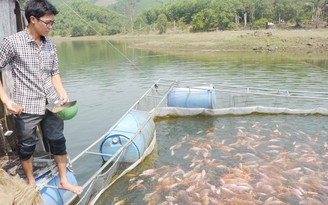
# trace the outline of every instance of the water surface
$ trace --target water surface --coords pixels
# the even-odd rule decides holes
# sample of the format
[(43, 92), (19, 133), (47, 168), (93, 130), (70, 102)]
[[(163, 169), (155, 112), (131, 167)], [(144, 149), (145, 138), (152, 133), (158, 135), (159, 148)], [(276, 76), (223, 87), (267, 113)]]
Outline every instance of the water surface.
[[(71, 158), (78, 154), (107, 131), (157, 79), (162, 78), (177, 80), (189, 80), (198, 82), (226, 84), (230, 85), (289, 90), (328, 92), (328, 70), (327, 59), (313, 60), (313, 58), (306, 60), (303, 55), (301, 59), (289, 58), (289, 55), (276, 53), (223, 53), (211, 54), (210, 58), (201, 58), (194, 53), (189, 55), (178, 55), (158, 53), (130, 48), (124, 44), (113, 44), (115, 49), (105, 41), (62, 41), (57, 43), (62, 79), (71, 99), (78, 101), (79, 112), (76, 117), (65, 124), (65, 134), (69, 153)], [(154, 168), (169, 165), (174, 169), (178, 166), (185, 167), (191, 166), (189, 161), (177, 160), (177, 164), (173, 164), (169, 148), (181, 140), (187, 134), (193, 136), (212, 127), (219, 129), (215, 134), (218, 138), (216, 143), (232, 144), (236, 137), (236, 131), (239, 125), (251, 130), (253, 123), (260, 122), (268, 130), (274, 130), (279, 124), (273, 122), (280, 121), (289, 125), (285, 132), (295, 132), (299, 130), (307, 134), (298, 139), (290, 138), (282, 140), (282, 144), (304, 143), (313, 138), (317, 139), (311, 148), (320, 154), (325, 151), (317, 144), (326, 142), (327, 136), (327, 118), (320, 116), (300, 116), (296, 118), (285, 116), (273, 116), (267, 118), (263, 116), (249, 116), (247, 117), (207, 118), (175, 119), (158, 123), (158, 149), (138, 168), (140, 172), (148, 168)], [(141, 190), (137, 189), (130, 196), (125, 196), (127, 188), (131, 185), (128, 179), (123, 179), (114, 189), (107, 193), (103, 201), (117, 200), (117, 198), (131, 200), (138, 194), (136, 201), (141, 203), (144, 195), (148, 193), (149, 189)], [(214, 157), (224, 161), (225, 166), (238, 166), (239, 160), (220, 159), (221, 155)], [(290, 152), (293, 147), (283, 147), (283, 152)], [(230, 154), (233, 156), (244, 151), (239, 149)], [(85, 168), (92, 167), (92, 162), (85, 162)], [(182, 155), (181, 150), (177, 150), (176, 156)], [(223, 175), (222, 171), (221, 175), (213, 174), (216, 178)], [(321, 159), (326, 164), (328, 159)], [(240, 125), (240, 121), (247, 123)], [(269, 132), (262, 134), (267, 136)], [(320, 168), (326, 170), (326, 166)], [(285, 200), (295, 200), (289, 198)]]
[(201, 117), (175, 118), (157, 122), (157, 128), (158, 146), (150, 156), (137, 168), (105, 192), (98, 204), (107, 204), (124, 199), (127, 204), (167, 204), (171, 202), (181, 204), (189, 204), (199, 202), (199, 204), (263, 204), (267, 203), (280, 204), (310, 204), (315, 201), (319, 204), (324, 204), (328, 199), (327, 184), (328, 144), (328, 120), (326, 116), (258, 115), (251, 115), (247, 116)]

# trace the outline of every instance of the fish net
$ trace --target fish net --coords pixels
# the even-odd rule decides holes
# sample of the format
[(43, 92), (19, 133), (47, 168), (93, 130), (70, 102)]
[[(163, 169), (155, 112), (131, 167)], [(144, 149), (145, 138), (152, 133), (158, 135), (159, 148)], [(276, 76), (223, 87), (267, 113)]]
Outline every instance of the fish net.
[(102, 189), (110, 183), (114, 175), (117, 171), (119, 168), (119, 162), (124, 152), (122, 152), (113, 163), (113, 164), (110, 165), (110, 169), (107, 170), (103, 173), (98, 174), (93, 180), (88, 187), (88, 188), (83, 196), (84, 197), (79, 200), (78, 204), (88, 204), (91, 198), (92, 199), (93, 198), (95, 194), (100, 192), (101, 190)]
[[(149, 123), (153, 123), (154, 115), (153, 111), (161, 105), (166, 105), (165, 98), (175, 82), (167, 83), (160, 85), (154, 84), (123, 116), (119, 121), (115, 124), (102, 136), (79, 155), (72, 160), (72, 167), (77, 176), (88, 175), (91, 177), (86, 179), (82, 183), (85, 191), (82, 193), (82, 197), (73, 199), (70, 202), (81, 205), (88, 204), (95, 204), (102, 194), (114, 184), (118, 180), (137, 166), (153, 151), (156, 144), (156, 131), (152, 130), (150, 142), (145, 148), (144, 152), (140, 153), (140, 157), (136, 161), (130, 162), (125, 162), (124, 159), (125, 154), (132, 145), (140, 133), (144, 135), (143, 130)], [(108, 155), (99, 152), (99, 148), (106, 137), (108, 137), (110, 133), (115, 132), (123, 121), (124, 118), (132, 113), (139, 113), (146, 114), (148, 117), (140, 124), (138, 129), (134, 132), (132, 137), (118, 150), (112, 155)], [(92, 161), (93, 163), (92, 167), (86, 169), (84, 161)], [(106, 162), (102, 161), (101, 157), (109, 158)], [(89, 169), (89, 173), (83, 172)], [(124, 133), (124, 130), (118, 130), (123, 133)]]
[[(145, 159), (153, 150), (156, 144), (156, 131), (148, 124), (154, 124), (150, 106), (148, 107), (144, 105), (150, 102), (148, 98), (144, 97), (128, 110), (123, 117), (100, 138), (82, 153), (74, 159), (72, 160), (73, 168), (75, 171), (76, 175), (85, 175), (87, 174), (82, 172), (85, 171), (85, 161), (92, 161), (93, 163), (89, 170), (87, 171), (94, 170), (95, 174), (85, 181), (83, 185), (85, 191), (80, 199), (75, 199), (73, 203), (81, 205), (88, 204), (92, 204), (96, 203), (100, 196), (119, 179), (133, 169)], [(131, 135), (132, 133), (132, 137), (122, 144), (122, 145), (114, 154), (108, 154), (99, 152), (99, 147), (106, 146), (102, 143), (106, 142), (106, 139), (110, 139), (111, 133), (115, 133), (116, 136), (118, 132), (122, 134)], [(145, 114), (146, 118), (141, 120), (138, 124), (138, 129), (132, 132), (125, 130), (123, 130), (121, 125), (128, 116), (137, 118), (139, 114)], [(139, 147), (137, 152), (131, 154), (131, 147), (135, 147), (136, 145), (137, 138), (144, 140), (150, 137), (150, 142), (145, 144), (145, 150), (141, 153), (138, 153), (143, 150)], [(128, 156), (137, 159), (134, 161), (127, 160)], [(128, 124), (126, 128), (133, 127), (133, 124)], [(154, 107), (154, 101), (149, 103)], [(150, 131), (144, 131), (148, 127)], [(101, 160), (101, 158), (105, 159), (107, 160)], [(136, 155), (140, 154), (140, 156)]]
[(156, 144), (156, 132), (155, 132), (151, 142), (141, 157), (137, 161), (130, 163), (122, 162), (122, 158), (124, 157), (125, 147), (114, 160), (110, 160), (106, 162), (103, 168), (97, 171), (103, 170), (101, 172), (94, 175), (94, 177), (90, 178), (89, 182), (86, 182), (84, 186), (87, 188), (82, 198), (74, 200), (74, 204), (95, 204), (102, 194), (118, 180), (123, 176), (132, 170), (146, 158), (153, 150)]
[(39, 192), (35, 189), (30, 188), (23, 179), (18, 176), (18, 174), (14, 177), (10, 175), (5, 171), (2, 169), (0, 169), (0, 192), (1, 204), (13, 204), (22, 205), (29, 204), (34, 205), (43, 204), (41, 196)]
[[(217, 84), (213, 89), (215, 90), (216, 104), (213, 109), (203, 108), (199, 107), (199, 108), (171, 107), (165, 106), (157, 110), (156, 116), (160, 117), (170, 115), (180, 116), (197, 115), (210, 115), (214, 116), (219, 115), (245, 115), (254, 113), (271, 114), (315, 114), (328, 115), (328, 92), (293, 91), (289, 90), (269, 89), (249, 87), (242, 87)], [(193, 89), (197, 89), (205, 93), (209, 91), (195, 87), (194, 85)], [(188, 86), (182, 84), (182, 86)]]

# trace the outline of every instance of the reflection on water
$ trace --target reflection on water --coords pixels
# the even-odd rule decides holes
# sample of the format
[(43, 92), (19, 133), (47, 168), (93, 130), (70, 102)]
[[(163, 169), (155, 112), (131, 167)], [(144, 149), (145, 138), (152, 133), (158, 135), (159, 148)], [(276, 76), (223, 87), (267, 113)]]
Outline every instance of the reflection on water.
[(305, 62), (309, 62), (307, 63), (311, 64), (315, 66), (318, 66), (319, 67), (327, 70), (328, 68), (328, 61), (327, 59), (325, 60), (308, 60)]
[[(288, 203), (299, 202), (309, 199), (322, 201), (327, 199), (327, 177), (324, 173), (327, 168), (327, 148), (323, 148), (327, 135), (327, 118), (318, 116), (276, 116), (264, 116), (176, 119), (157, 123), (157, 128), (159, 148), (135, 171), (163, 167), (164, 172), (170, 173), (179, 168), (185, 173), (194, 170), (204, 182), (211, 184), (194, 184), (195, 188), (207, 189), (203, 193), (210, 197), (213, 189), (226, 199), (234, 195), (240, 200), (281, 200)], [(79, 109), (78, 116), (65, 123), (65, 132), (69, 154), (73, 158), (107, 131), (157, 79), (162, 78), (231, 85), (266, 88), (328, 92), (328, 83), (327, 60), (308, 61), (291, 59), (286, 54), (268, 53), (213, 53), (206, 55), (190, 54), (182, 56), (132, 49), (123, 44), (113, 44), (115, 49), (103, 41), (64, 41), (56, 43), (60, 62), (61, 76), (71, 100), (77, 100)], [(156, 198), (160, 201), (179, 198), (160, 185), (158, 177), (151, 181), (151, 177), (136, 177), (145, 181), (137, 186), (126, 196), (127, 190), (134, 182), (126, 178), (116, 183), (107, 196), (111, 200), (116, 197), (132, 202), (132, 198), (145, 204), (144, 197), (157, 189), (163, 192)], [(210, 139), (213, 146), (206, 148), (208, 152), (207, 157), (216, 168), (212, 170), (202, 161), (196, 162), (191, 168), (192, 160), (204, 156), (203, 151), (190, 150), (194, 142), (200, 143), (208, 141), (206, 130), (211, 127), (215, 128)], [(236, 190), (226, 181), (239, 173), (239, 179), (248, 182), (246, 186)], [(270, 183), (270, 187), (261, 187), (261, 182), (268, 176), (279, 178), (280, 185)], [(169, 148), (178, 142), (182, 142), (180, 148), (174, 149), (173, 157)], [(193, 187), (186, 182), (171, 190)], [(182, 141), (182, 137), (189, 135), (188, 141)], [(178, 174), (174, 180), (184, 179)], [(180, 158), (187, 154), (191, 155), (186, 159)], [(270, 169), (277, 171), (273, 176)], [(240, 198), (245, 191), (244, 198)], [(309, 161), (299, 161), (304, 159)], [(312, 183), (316, 179), (316, 184)]]
[(328, 199), (328, 182), (327, 178), (328, 158), (328, 120), (326, 116), (254, 115), (240, 117), (236, 116), (179, 118), (157, 122), (158, 147), (154, 154), (138, 167), (132, 174), (128, 175), (104, 194), (99, 204), (108, 204), (120, 200), (125, 200), (126, 204), (167, 204), (171, 202), (179, 204), (189, 204), (198, 202), (198, 204), (312, 204), (324, 204)]

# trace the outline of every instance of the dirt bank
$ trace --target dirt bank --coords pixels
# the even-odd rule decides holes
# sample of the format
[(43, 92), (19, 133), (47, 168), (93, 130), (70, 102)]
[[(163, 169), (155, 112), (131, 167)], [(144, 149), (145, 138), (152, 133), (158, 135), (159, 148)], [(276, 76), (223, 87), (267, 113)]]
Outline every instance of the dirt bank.
[(249, 30), (241, 31), (221, 31), (198, 33), (169, 33), (162, 35), (156, 34), (135, 34), (108, 36), (98, 36), (67, 38), (57, 37), (53, 37), (57, 44), (67, 40), (71, 41), (78, 40), (105, 40), (108, 42), (115, 42), (126, 43), (129, 47), (134, 48), (150, 50), (162, 53), (195, 58), (201, 58), (216, 59), (219, 57), (223, 59), (230, 59), (241, 55), (245, 58), (254, 58), (254, 52), (257, 52), (257, 61), (262, 58), (276, 58), (301, 59), (305, 60), (312, 59), (328, 60), (328, 29), (317, 29), (309, 30), (301, 29), (287, 30), (271, 29), (269, 30), (263, 30), (253, 31)]
[(132, 35), (118, 35), (107, 37), (110, 40), (129, 43), (131, 47), (145, 49), (161, 51), (167, 51), (171, 50), (180, 51), (256, 51), (292, 51), (305, 50), (328, 51), (328, 29), (322, 30), (273, 30), (243, 31), (220, 31), (201, 33), (172, 33), (161, 35), (156, 34)]

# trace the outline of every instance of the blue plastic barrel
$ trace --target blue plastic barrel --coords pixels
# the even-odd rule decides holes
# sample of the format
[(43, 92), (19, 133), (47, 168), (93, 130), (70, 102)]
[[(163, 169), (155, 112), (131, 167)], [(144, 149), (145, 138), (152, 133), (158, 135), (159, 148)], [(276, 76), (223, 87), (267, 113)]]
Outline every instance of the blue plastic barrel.
[[(100, 152), (106, 154), (113, 155), (126, 143), (132, 138), (137, 135), (129, 146), (127, 147), (121, 160), (123, 162), (128, 162), (132, 163), (138, 160), (143, 154), (149, 145), (154, 136), (155, 130), (155, 124), (152, 118), (150, 118), (148, 113), (141, 111), (130, 111), (112, 130), (106, 138), (102, 142), (100, 146)], [(103, 160), (106, 161), (111, 157), (109, 156), (102, 156)]]
[[(44, 188), (40, 190), (40, 193), (42, 198), (45, 205), (62, 205), (67, 204), (68, 201), (73, 197), (74, 197), (74, 193), (71, 192), (66, 190), (54, 188), (44, 187)], [(67, 170), (67, 176), (68, 180), (71, 184), (76, 185), (78, 184), (74, 175), (70, 170)], [(48, 185), (58, 187), (59, 183), (59, 176), (56, 176), (48, 182)], [(50, 172), (35, 180), (37, 184), (39, 182), (45, 177), (46, 177), (51, 174)]]
[(214, 108), (216, 105), (216, 96), (214, 88), (212, 85), (208, 85), (210, 86), (203, 86), (192, 88), (173, 88), (170, 92), (168, 96), (168, 101), (167, 103), (169, 107), (173, 107), (194, 108)]

